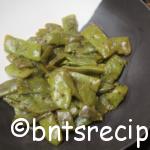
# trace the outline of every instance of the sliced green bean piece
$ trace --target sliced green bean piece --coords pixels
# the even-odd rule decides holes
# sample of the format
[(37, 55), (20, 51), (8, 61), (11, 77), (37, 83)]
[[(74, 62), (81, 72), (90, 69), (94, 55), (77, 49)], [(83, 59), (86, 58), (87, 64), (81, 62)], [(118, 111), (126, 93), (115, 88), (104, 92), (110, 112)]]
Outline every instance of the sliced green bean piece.
[(63, 137), (62, 136), (62, 132), (60, 128), (60, 141), (59, 140), (59, 136), (58, 138), (59, 134), (58, 132), (59, 132), (57, 129), (54, 129), (52, 133), (52, 138), (50, 142), (49, 137), (49, 126), (54, 127), (52, 126), (58, 125), (57, 120), (56, 122), (55, 116), (51, 113), (50, 115), (40, 120), (39, 122), (42, 127), (44, 127), (46, 134), (46, 139), (51, 143), (54, 145), (59, 145), (62, 141)]
[(74, 96), (78, 95), (72, 79), (70, 75), (67, 71), (60, 69), (60, 70), (58, 69), (53, 71), (49, 74), (48, 78), (48, 82), (50, 86), (50, 94), (53, 100), (59, 108), (64, 109), (68, 109), (70, 105), (73, 94)]
[[(80, 51), (84, 54), (96, 53), (98, 51), (96, 49), (91, 43), (84, 39), (84, 40), (81, 41), (81, 45), (83, 46), (82, 51), (80, 48)], [(98, 55), (98, 54), (97, 53), (97, 55)]]
[(131, 52), (131, 45), (128, 37), (114, 37), (110, 39), (112, 42), (111, 48), (112, 50), (117, 52), (118, 54), (125, 55), (129, 55)]
[[(83, 125), (88, 125), (95, 121), (101, 121), (106, 113), (116, 108), (124, 99), (128, 91), (128, 87), (117, 82), (126, 64), (126, 60), (120, 56), (128, 56), (131, 52), (131, 45), (128, 37), (114, 37), (108, 38), (101, 28), (92, 23), (86, 27), (80, 32), (78, 32), (78, 24), (75, 15), (70, 15), (62, 18), (62, 26), (54, 23), (49, 23), (44, 26), (44, 28), (39, 29), (35, 36), (31, 37), (26, 40), (19, 39), (9, 35), (5, 36), (4, 47), (8, 55), (7, 57), (11, 64), (5, 68), (7, 74), (15, 78), (16, 79), (9, 80), (0, 85), (0, 97), (11, 106), (14, 108), (15, 115), (15, 119), (20, 118), (24, 118), (28, 120), (31, 125), (34, 117), (40, 125), (43, 126), (46, 132), (46, 139), (49, 141), (49, 126), (56, 126), (61, 128), (68, 121), (71, 126), (76, 127)], [(62, 129), (60, 129), (60, 142), (58, 139), (59, 130), (55, 129), (52, 134), (52, 140), (49, 142), (54, 145), (59, 145), (62, 141)]]
[(67, 44), (67, 43), (69, 40), (69, 35), (63, 32), (51, 32), (53, 33), (46, 34), (43, 39), (44, 39), (45, 42), (49, 44), (58, 45), (56, 46), (63, 45)]
[(76, 125), (76, 127), (78, 127), (84, 125), (86, 126), (92, 123), (92, 121), (90, 119), (81, 117), (78, 116), (75, 121)]
[(12, 63), (14, 63), (17, 68), (25, 68), (29, 67), (30, 68), (34, 67), (33, 62), (30, 60), (23, 57), (19, 57), (15, 59)]
[(66, 121), (68, 121), (69, 125), (74, 127), (74, 123), (73, 118), (71, 114), (68, 110), (58, 110), (57, 113), (57, 119), (59, 123), (60, 126), (65, 126), (66, 125)]
[(50, 32), (63, 32), (63, 28), (59, 25), (54, 23), (47, 23), (45, 26), (49, 33)]
[(73, 117), (73, 118), (77, 116), (79, 112), (79, 110), (75, 103), (73, 102), (72, 102), (69, 109), (70, 112)]
[(126, 95), (128, 91), (128, 90), (127, 86), (123, 85), (119, 85), (117, 86), (110, 92), (104, 94), (100, 96), (100, 98), (97, 105), (96, 105), (101, 113), (103, 114), (111, 110), (116, 108), (119, 105)]
[(70, 15), (65, 17), (62, 19), (62, 20), (64, 31), (69, 33), (76, 34), (78, 30), (78, 24), (76, 18), (76, 16), (74, 15)]
[(90, 120), (94, 121), (98, 121), (102, 120), (102, 117), (100, 113), (96, 111), (94, 107), (90, 107), (86, 105), (84, 105), (81, 110), (79, 114), (80, 117), (89, 119)]
[(114, 108), (116, 108), (119, 104), (124, 98), (128, 91), (128, 90), (127, 86), (123, 85), (120, 85), (116, 86), (116, 87), (110, 94), (106, 94), (106, 97), (110, 103), (113, 107)]
[(66, 57), (66, 60), (62, 63), (63, 65), (74, 66), (92, 66), (97, 65), (97, 62), (101, 60), (101, 56), (97, 55), (93, 55), (95, 54), (87, 56), (85, 55), (75, 55), (77, 56), (73, 55), (68, 55), (64, 56)]
[(12, 79), (12, 80), (5, 81), (4, 83), (0, 84), (0, 97), (4, 96), (11, 93), (16, 91), (18, 87), (18, 83), (16, 79)]
[(111, 50), (109, 45), (108, 42), (105, 42), (109, 39), (108, 38), (103, 32), (103, 31), (94, 24), (92, 24), (88, 26), (84, 29), (83, 30), (81, 33), (85, 38), (86, 39), (92, 44), (103, 57), (103, 58), (107, 58), (111, 56), (114, 52)]
[(27, 68), (23, 68), (21, 69), (17, 68), (14, 64), (12, 64), (8, 65), (5, 69), (6, 73), (11, 76), (13, 77), (20, 78), (26, 78), (30, 76), (34, 71), (34, 69)]
[(78, 66), (80, 67), (72, 66), (64, 66), (62, 67), (70, 71), (82, 73), (93, 75), (94, 74), (100, 74), (104, 72), (105, 65), (104, 64), (100, 64), (96, 66)]
[(70, 72), (71, 75), (74, 80), (78, 90), (80, 96), (82, 101), (89, 106), (94, 106), (96, 102), (97, 96), (96, 98), (96, 93), (100, 85), (100, 79), (98, 78), (85, 75), (75, 72)]
[(44, 113), (48, 111), (53, 111), (57, 109), (57, 107), (53, 101), (51, 99), (49, 95), (35, 94), (30, 94), (22, 95), (24, 94), (12, 93), (14, 94), (7, 95), (6, 98), (7, 99), (12, 101), (7, 101), (8, 103), (14, 107), (19, 107), (19, 109), (23, 109), (27, 111), (28, 112), (39, 115)]
[(42, 46), (42, 50), (41, 61), (43, 63), (47, 63), (50, 58), (54, 55), (53, 48), (51, 45), (46, 45), (46, 44)]
[(100, 88), (99, 91), (101, 93), (105, 93), (111, 90), (115, 87), (115, 85), (111, 83), (103, 82), (105, 83), (102, 83)]
[(29, 59), (36, 61), (40, 61), (41, 57), (41, 46), (38, 44), (34, 42), (29, 41), (25, 41), (21, 39), (16, 38), (9, 35), (8, 34), (5, 38), (4, 45), (6, 52), (11, 53), (13, 53), (19, 56), (23, 56)]
[(103, 82), (112, 83), (116, 80), (117, 80), (123, 70), (124, 67), (126, 63), (126, 61), (122, 58), (119, 56), (115, 55), (111, 57), (106, 63), (104, 75), (102, 76), (102, 80)]
[(64, 47), (58, 47), (53, 49), (54, 53), (54, 54), (58, 56), (59, 54), (59, 56), (64, 55)]
[(12, 63), (17, 57), (17, 55), (11, 53), (7, 55), (7, 59), (10, 60), (8, 61)]
[(51, 60), (50, 61), (47, 66), (47, 69), (56, 68), (54, 67), (60, 64), (64, 61), (66, 56), (64, 55), (58, 55)]
[(73, 42), (71, 43), (70, 43), (65, 46), (65, 50), (64, 51), (68, 53), (76, 53), (77, 49), (79, 49), (81, 46), (79, 42)]
[(50, 88), (48, 83), (46, 79), (44, 79), (41, 77), (36, 76), (32, 78), (27, 80), (28, 81), (26, 81), (28, 85), (33, 93), (38, 93), (45, 94), (43, 95), (49, 94), (49, 90)]

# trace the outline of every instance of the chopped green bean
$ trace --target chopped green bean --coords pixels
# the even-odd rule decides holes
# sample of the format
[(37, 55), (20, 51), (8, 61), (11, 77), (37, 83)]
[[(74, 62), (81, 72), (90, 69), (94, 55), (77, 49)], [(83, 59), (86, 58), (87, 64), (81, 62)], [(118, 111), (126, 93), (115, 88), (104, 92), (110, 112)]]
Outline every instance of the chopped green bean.
[[(8, 53), (7, 58), (10, 63), (5, 69), (6, 73), (14, 79), (6, 81), (0, 85), (0, 97), (14, 109), (14, 119), (20, 118), (24, 118), (28, 120), (31, 125), (34, 117), (35, 119), (45, 130), (47, 140), (54, 145), (58, 145), (62, 142), (64, 130), (59, 128), (65, 125), (67, 121), (74, 128), (83, 125), (89, 125), (96, 121), (102, 121), (106, 113), (117, 108), (124, 99), (128, 91), (128, 87), (118, 82), (120, 76), (126, 64), (126, 60), (121, 56), (128, 56), (131, 52), (131, 45), (128, 37), (108, 37), (101, 28), (94, 24), (87, 25), (80, 33), (78, 30), (78, 23), (74, 14), (62, 18), (62, 26), (54, 23), (48, 23), (42, 28), (37, 31), (35, 35), (25, 40), (14, 37), (10, 35), (6, 35), (4, 43), (5, 51)], [(52, 134), (51, 141), (49, 138), (49, 127), (53, 127), (57, 126), (59, 129), (55, 128)]]

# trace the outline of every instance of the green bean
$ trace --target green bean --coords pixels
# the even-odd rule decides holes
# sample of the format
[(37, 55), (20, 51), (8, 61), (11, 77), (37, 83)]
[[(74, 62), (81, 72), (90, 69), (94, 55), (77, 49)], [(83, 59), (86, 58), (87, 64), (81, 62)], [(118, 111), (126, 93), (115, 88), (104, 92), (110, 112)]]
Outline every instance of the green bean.
[(112, 83), (119, 77), (126, 63), (126, 61), (120, 57), (116, 55), (113, 56), (106, 62), (104, 74), (102, 76), (102, 80), (103, 82)]
[(82, 73), (87, 74), (93, 75), (94, 74), (102, 74), (104, 71), (105, 65), (104, 64), (100, 64), (96, 66), (78, 66), (80, 67), (76, 66), (78, 67), (74, 66), (76, 67), (72, 66), (64, 66), (62, 67), (70, 71)]
[(74, 94), (76, 97), (77, 93), (77, 90), (76, 90), (72, 79), (68, 72), (64, 70), (56, 70), (52, 72), (51, 72), (48, 77), (48, 82), (51, 88), (50, 89), (50, 93), (53, 100), (59, 108), (64, 109), (68, 109), (70, 105), (72, 97)]
[(131, 47), (130, 42), (128, 37), (114, 37), (110, 39), (112, 42), (111, 48), (112, 50), (117, 52), (118, 54), (125, 55), (129, 55), (131, 52)]
[(79, 111), (79, 110), (75, 103), (72, 102), (70, 106), (69, 110), (71, 114), (74, 118), (78, 115)]
[(76, 127), (84, 125), (86, 125), (86, 126), (92, 123), (92, 120), (91, 120), (87, 118), (81, 117), (77, 117), (75, 121), (76, 123)]
[(95, 108), (90, 107), (86, 105), (84, 105), (81, 110), (79, 114), (80, 117), (90, 119), (88, 120), (97, 121), (102, 120), (102, 117), (100, 113), (95, 110)]
[(53, 48), (51, 45), (43, 45), (42, 47), (43, 53), (42, 51), (41, 59), (42, 63), (47, 63), (50, 58), (54, 55)]
[(70, 33), (76, 34), (78, 30), (78, 24), (76, 18), (76, 16), (74, 15), (70, 15), (65, 17), (62, 19), (62, 20), (64, 31)]
[(101, 56), (97, 55), (93, 55), (95, 54), (87, 56), (83, 55), (75, 55), (77, 56), (73, 55), (66, 55), (66, 57), (65, 55), (66, 59), (62, 64), (68, 66), (93, 66), (97, 65), (97, 62), (101, 60)]
[(0, 97), (4, 96), (13, 92), (17, 90), (18, 86), (17, 80), (16, 79), (12, 79), (12, 80), (5, 81), (4, 83), (0, 84)]
[(60, 25), (53, 23), (47, 23), (45, 26), (49, 33), (50, 32), (57, 32), (55, 31), (59, 32), (62, 32), (63, 30), (63, 29)]
[(68, 121), (69, 125), (73, 126), (74, 128), (74, 123), (73, 118), (71, 114), (68, 110), (58, 110), (57, 113), (57, 118), (60, 126), (62, 126), (66, 125), (66, 121)]
[(107, 58), (113, 54), (112, 50), (109, 48), (109, 44), (107, 44), (109, 43), (105, 44), (105, 40), (106, 42), (108, 38), (103, 32), (103, 31), (94, 24), (92, 24), (88, 26), (84, 29), (83, 30), (81, 33), (94, 47), (95, 45), (95, 47), (99, 53), (104, 57), (102, 58)]
[(95, 105), (96, 100), (97, 96), (96, 98), (96, 92), (98, 89), (100, 85), (100, 79), (98, 78), (93, 77), (85, 75), (75, 72), (70, 72), (71, 75), (76, 84), (79, 94), (81, 98), (79, 99), (89, 106), (91, 106)]
[(29, 41), (25, 41), (21, 39), (16, 38), (9, 35), (8, 34), (5, 38), (4, 46), (6, 51), (9, 53), (13, 53), (19, 56), (23, 56), (29, 59), (36, 61), (40, 61), (41, 57), (40, 59), (41, 53), (41, 46), (39, 44)]
[(99, 91), (101, 93), (105, 93), (111, 90), (115, 87), (115, 85), (111, 83), (103, 82), (105, 83), (102, 83), (100, 88)]
[(5, 69), (6, 73), (10, 76), (20, 78), (26, 78), (31, 75), (34, 71), (34, 69), (27, 68), (23, 68), (21, 69), (17, 68), (14, 64), (12, 64), (8, 65)]
[(67, 44), (67, 43), (69, 40), (69, 35), (63, 32), (51, 32), (53, 33), (46, 34), (43, 38), (46, 43), (55, 45), (59, 46), (57, 45), (63, 45)]
[(53, 130), (52, 135), (51, 141), (49, 141), (49, 126), (53, 127), (54, 126), (59, 124), (57, 122), (54, 115), (52, 114), (50, 114), (50, 115), (40, 120), (39, 122), (42, 127), (44, 127), (46, 134), (46, 139), (51, 143), (54, 145), (57, 145), (61, 143), (62, 141), (62, 133), (60, 129), (60, 140), (59, 142), (58, 137), (59, 139), (58, 134), (59, 131), (56, 129)]
[[(78, 24), (75, 15), (70, 15), (62, 18), (62, 26), (54, 23), (47, 23), (44, 27), (39, 29), (34, 36), (31, 37), (26, 40), (16, 38), (10, 35), (6, 35), (4, 43), (5, 51), (8, 53), (7, 58), (10, 63), (5, 69), (6, 73), (14, 79), (6, 81), (0, 85), (0, 97), (14, 109), (14, 119), (20, 118), (24, 118), (28, 120), (31, 125), (33, 122), (33, 117), (45, 129), (46, 135), (46, 139), (54, 145), (59, 145), (62, 141), (63, 136), (62, 133), (65, 130), (59, 129), (60, 130), (55, 129), (52, 134), (52, 139), (49, 141), (49, 126), (54, 127), (56, 124), (58, 128), (64, 126), (68, 120), (69, 125), (73, 127), (73, 130), (80, 125), (89, 125), (96, 121), (102, 121), (106, 113), (117, 108), (124, 99), (127, 94), (128, 90), (127, 86), (119, 83), (118, 80), (127, 62), (122, 56), (128, 56), (131, 52), (131, 45), (128, 37), (109, 37), (104, 33), (102, 29), (94, 24), (87, 25), (80, 33), (78, 30)], [(58, 138), (60, 132), (60, 141)]]
[(103, 114), (107, 112), (116, 108), (121, 102), (124, 98), (128, 91), (128, 90), (127, 86), (123, 85), (119, 85), (117, 86), (111, 91), (100, 96), (99, 101), (97, 105), (99, 111)]

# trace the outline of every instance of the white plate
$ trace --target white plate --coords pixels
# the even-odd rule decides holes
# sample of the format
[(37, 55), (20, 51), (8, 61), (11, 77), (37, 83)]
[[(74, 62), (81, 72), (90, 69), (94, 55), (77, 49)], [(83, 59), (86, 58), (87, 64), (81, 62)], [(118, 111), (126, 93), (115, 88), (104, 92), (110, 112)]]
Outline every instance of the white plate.
[(7, 76), (4, 70), (5, 66), (9, 63), (6, 58), (6, 53), (4, 52), (3, 43), (4, 37), (6, 34), (10, 34), (17, 37), (26, 39), (34, 34), (40, 27), (44, 26), (45, 23), (52, 22), (61, 24), (61, 19), (62, 17), (70, 14), (74, 14), (76, 15), (79, 22), (79, 29), (81, 29), (87, 22), (90, 18), (99, 4), (103, 1), (101, 0), (0, 0), (0, 83), (1, 83), (11, 78)]

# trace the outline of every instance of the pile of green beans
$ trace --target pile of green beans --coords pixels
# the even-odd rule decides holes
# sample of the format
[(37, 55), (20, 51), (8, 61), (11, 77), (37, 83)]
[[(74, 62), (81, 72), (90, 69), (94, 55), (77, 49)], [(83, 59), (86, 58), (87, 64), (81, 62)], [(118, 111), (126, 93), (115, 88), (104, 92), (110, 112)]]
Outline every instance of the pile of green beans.
[[(131, 52), (131, 46), (128, 37), (108, 37), (102, 30), (102, 29), (94, 24), (91, 24), (86, 27), (80, 32), (78, 30), (78, 24), (75, 15), (70, 15), (62, 18), (62, 26), (52, 23), (46, 24), (44, 28), (38, 30), (36, 35), (26, 40), (19, 39), (10, 35), (6, 35), (4, 43), (4, 48), (8, 55), (7, 58), (10, 62), (10, 65), (6, 66), (5, 70), (7, 74), (13, 78), (5, 82), (0, 85), (0, 97), (14, 108), (15, 114), (14, 119), (20, 118), (24, 118), (31, 122), (33, 118), (37, 118), (40, 125), (44, 127), (47, 132), (49, 126), (59, 125), (61, 127), (67, 120), (74, 128), (81, 125), (88, 125), (96, 121), (102, 121), (104, 114), (116, 108), (126, 96), (128, 89), (126, 85), (121, 84), (117, 81), (121, 74), (127, 62), (122, 56), (128, 56)], [(53, 135), (51, 143), (57, 145), (62, 142), (57, 140), (56, 135)]]

